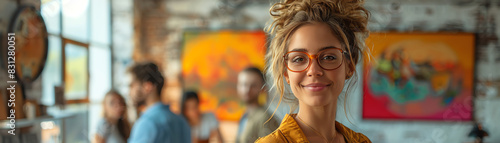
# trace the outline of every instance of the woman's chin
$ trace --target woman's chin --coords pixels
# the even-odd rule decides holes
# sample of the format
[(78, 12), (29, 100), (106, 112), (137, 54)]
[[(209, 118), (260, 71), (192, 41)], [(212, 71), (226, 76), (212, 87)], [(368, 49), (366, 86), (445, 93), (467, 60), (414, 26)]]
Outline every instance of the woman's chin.
[(309, 97), (312, 99), (305, 99), (308, 100), (304, 103), (306, 103), (306, 105), (313, 107), (318, 107), (327, 105), (331, 103), (333, 103), (333, 99), (330, 99), (322, 97)]
[(298, 95), (300, 96), (299, 100), (304, 103), (308, 106), (315, 107), (324, 106), (333, 103), (337, 100), (333, 93), (328, 90), (319, 91), (299, 90), (299, 92), (293, 92), (295, 93), (299, 93)]

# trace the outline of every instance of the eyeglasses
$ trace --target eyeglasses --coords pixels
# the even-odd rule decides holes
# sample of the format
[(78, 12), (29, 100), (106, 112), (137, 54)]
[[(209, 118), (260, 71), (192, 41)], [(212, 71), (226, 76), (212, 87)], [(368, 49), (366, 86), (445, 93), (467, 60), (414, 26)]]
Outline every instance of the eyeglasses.
[(284, 62), (289, 71), (296, 72), (302, 72), (309, 68), (311, 66), (312, 60), (317, 59), (317, 61), (320, 67), (325, 70), (334, 70), (338, 68), (342, 65), (344, 57), (343, 55), (348, 53), (339, 48), (328, 48), (330, 49), (326, 49), (319, 52), (315, 55), (309, 55), (308, 53), (300, 51), (292, 51), (287, 53), (283, 56), (284, 58)]

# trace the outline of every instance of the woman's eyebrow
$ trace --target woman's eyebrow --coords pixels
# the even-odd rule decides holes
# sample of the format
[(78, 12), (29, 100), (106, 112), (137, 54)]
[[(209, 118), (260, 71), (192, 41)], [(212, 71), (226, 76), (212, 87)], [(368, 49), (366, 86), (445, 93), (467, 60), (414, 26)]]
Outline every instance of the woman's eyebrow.
[[(290, 51), (308, 52), (308, 50), (304, 48), (295, 48)], [(326, 47), (320, 48), (318, 51), (318, 52), (326, 49), (337, 48), (339, 47), (332, 46), (328, 46)]]
[[(318, 52), (323, 50), (335, 48), (337, 48), (339, 47), (331, 46), (326, 46), (328, 47), (324, 47), (318, 50)], [(339, 49), (340, 49), (341, 48), (339, 48)]]
[(307, 49), (303, 48), (295, 48), (293, 49), (289, 52), (296, 51), (303, 52), (307, 52)]

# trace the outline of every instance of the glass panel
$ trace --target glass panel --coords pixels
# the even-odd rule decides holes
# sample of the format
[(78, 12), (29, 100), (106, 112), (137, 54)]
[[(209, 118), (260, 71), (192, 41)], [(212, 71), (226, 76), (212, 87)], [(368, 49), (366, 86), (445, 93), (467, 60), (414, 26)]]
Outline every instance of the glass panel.
[(47, 29), (48, 33), (59, 35), (60, 33), (60, 14), (61, 10), (60, 5), (60, 0), (50, 0), (48, 1), (42, 1), (41, 10), (41, 14), (46, 24)]
[(81, 42), (88, 42), (89, 32), (88, 34), (89, 28), (88, 21), (89, 21), (88, 17), (89, 1), (87, 0), (62, 0), (63, 28), (63, 36), (67, 38), (75, 40)]
[(96, 133), (99, 126), (98, 127), (100, 120), (104, 119), (103, 118), (103, 110), (101, 101), (96, 103), (90, 103), (89, 106), (89, 113), (92, 113), (88, 115), (88, 125), (89, 123), (88, 130), (89, 131), (88, 133), (90, 136), (90, 138), (93, 138)]
[(83, 99), (87, 96), (88, 91), (88, 51), (86, 47), (71, 44), (67, 44), (65, 48), (65, 87), (64, 94), (66, 98), (64, 99), (68, 100)]
[(42, 104), (49, 106), (54, 105), (55, 101), (54, 92), (54, 86), (59, 86), (61, 85), (62, 77), (62, 61), (61, 40), (59, 37), (55, 36), (49, 36), (49, 49), (44, 69), (42, 73), (42, 96), (41, 100)]
[[(81, 111), (76, 113), (74, 116), (70, 118), (66, 118), (63, 127), (64, 125), (64, 133), (65, 137), (63, 143), (88, 143), (89, 141), (89, 137), (85, 135), (88, 133), (89, 124), (88, 126), (88, 118), (89, 112), (87, 111)], [(93, 135), (90, 137), (94, 137)]]
[(100, 102), (111, 87), (111, 53), (109, 47), (103, 47), (91, 45), (89, 50), (90, 54), (89, 65), (90, 72), (89, 91), (89, 100), (92, 102)]
[(108, 45), (110, 44), (110, 4), (109, 0), (92, 0), (90, 1), (91, 7), (90, 6), (91, 21), (90, 19), (91, 24), (90, 26), (91, 30), (90, 35), (91, 33), (91, 43), (96, 43)]
[(89, 91), (89, 96), (90, 104), (89, 112), (96, 114), (89, 114), (88, 123), (89, 121), (89, 135), (94, 135), (96, 132), (98, 121), (103, 118), (101, 113), (102, 109), (101, 107), (104, 96), (111, 88), (111, 52), (109, 47), (102, 47), (91, 45), (89, 49), (90, 54), (89, 65), (90, 72)]

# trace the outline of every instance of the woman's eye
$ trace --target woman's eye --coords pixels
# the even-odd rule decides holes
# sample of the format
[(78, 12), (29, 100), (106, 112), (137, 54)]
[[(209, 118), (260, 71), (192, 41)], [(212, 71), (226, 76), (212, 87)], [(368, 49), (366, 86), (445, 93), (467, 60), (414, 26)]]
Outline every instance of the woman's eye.
[(305, 59), (301, 57), (296, 57), (292, 59), (292, 62), (296, 63), (300, 63), (304, 61)]
[(334, 56), (324, 56), (322, 59), (322, 60), (331, 61), (338, 59)]

